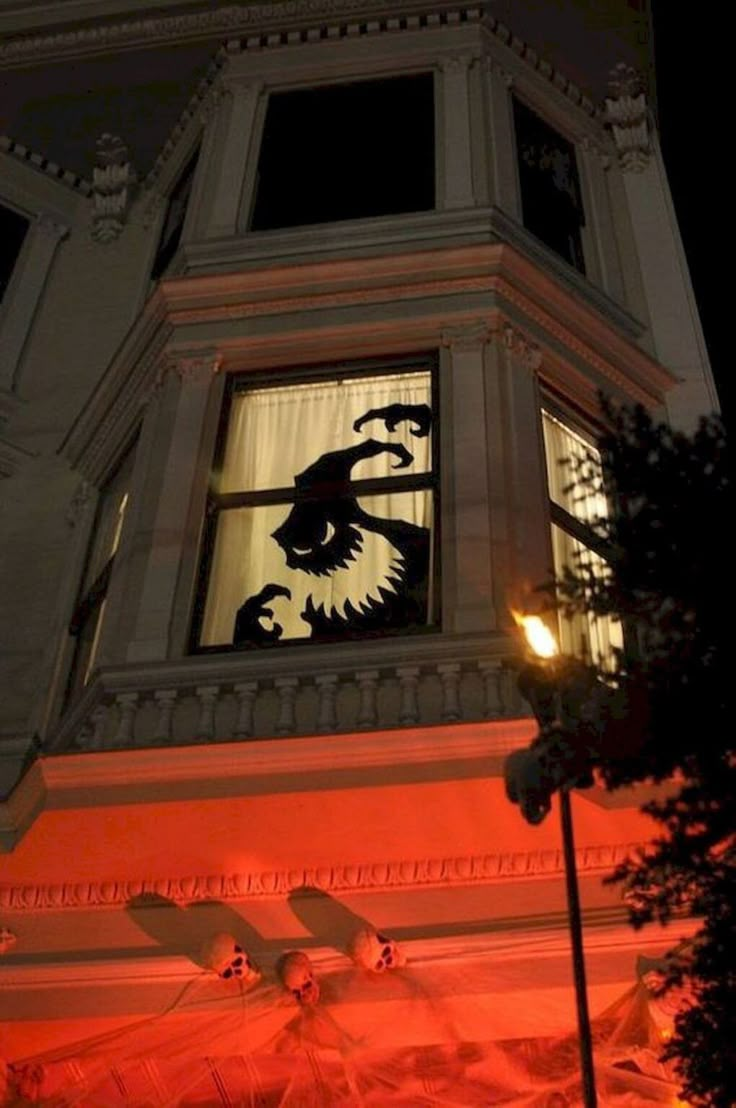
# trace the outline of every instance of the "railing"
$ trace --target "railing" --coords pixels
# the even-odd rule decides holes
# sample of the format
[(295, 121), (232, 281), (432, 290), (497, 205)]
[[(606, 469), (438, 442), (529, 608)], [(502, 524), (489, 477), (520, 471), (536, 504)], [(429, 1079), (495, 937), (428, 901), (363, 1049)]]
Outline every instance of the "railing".
[(101, 750), (243, 740), (259, 738), (375, 730), (512, 717), (526, 714), (505, 661), (511, 654), (509, 640), (499, 637), (428, 635), (331, 646), (292, 647), (216, 656), (193, 656), (172, 662), (122, 666), (98, 671), (79, 702), (71, 708), (47, 743), (48, 751)]

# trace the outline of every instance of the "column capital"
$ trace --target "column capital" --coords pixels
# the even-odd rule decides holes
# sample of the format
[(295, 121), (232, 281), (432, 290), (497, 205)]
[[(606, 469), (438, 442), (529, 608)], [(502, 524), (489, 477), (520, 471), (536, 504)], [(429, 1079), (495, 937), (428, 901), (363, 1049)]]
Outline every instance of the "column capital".
[(484, 319), (476, 319), (460, 325), (446, 328), (441, 332), (441, 344), (452, 351), (469, 351), (480, 347), (491, 340), (493, 333), (489, 322)]
[(169, 374), (175, 374), (184, 385), (191, 384), (206, 384), (214, 377), (219, 370), (222, 358), (219, 352), (213, 348), (186, 350), (171, 350), (167, 352), (164, 358), (160, 375), (162, 379)]
[(34, 226), (37, 232), (41, 235), (61, 242), (70, 232), (70, 227), (51, 213), (41, 211), (37, 215), (34, 222)]
[(527, 337), (523, 332), (513, 326), (508, 322), (504, 322), (499, 332), (502, 344), (509, 353), (519, 359), (528, 369), (535, 370), (541, 366), (542, 360), (542, 353), (539, 345)]

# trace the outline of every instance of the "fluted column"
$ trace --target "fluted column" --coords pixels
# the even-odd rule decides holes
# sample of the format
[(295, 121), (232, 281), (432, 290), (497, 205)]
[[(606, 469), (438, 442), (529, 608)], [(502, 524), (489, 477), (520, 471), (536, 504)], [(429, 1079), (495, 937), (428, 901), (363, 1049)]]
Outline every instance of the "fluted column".
[(204, 207), (198, 230), (202, 237), (226, 237), (234, 235), (238, 228), (241, 209), (247, 208), (250, 191), (255, 179), (255, 129), (259, 102), (263, 86), (261, 82), (227, 75), (223, 80), (216, 109), (212, 142), (207, 144), (213, 158), (206, 170), (204, 187), (209, 190), (209, 201)]
[(127, 655), (128, 662), (159, 660), (167, 657), (175, 593), (185, 540), (187, 521), (209, 391), (219, 363), (215, 351), (180, 352), (170, 357), (164, 368), (156, 437), (149, 461), (149, 472), (154, 478), (153, 487), (143, 490), (143, 495), (150, 498), (140, 526), (149, 537), (148, 559), (138, 597), (137, 616)]
[(469, 93), (469, 69), (473, 59), (469, 53), (444, 57), (440, 60), (441, 86), (441, 117), (442, 121), (441, 146), (442, 153), (439, 206), (446, 209), (471, 207), (474, 203), (472, 163), (471, 127)]
[(486, 405), (484, 355), (490, 336), (487, 324), (481, 320), (466, 326), (451, 329), (443, 333), (444, 382), (444, 388), (451, 393), (442, 397), (443, 410), (451, 412), (452, 425), (449, 437), (451, 455), (445, 458), (446, 480), (450, 486), (444, 490), (447, 495), (450, 561), (443, 585), (448, 603), (443, 608), (448, 630), (463, 632), (491, 629), (494, 625), (490, 543), (487, 432), (484, 416)]

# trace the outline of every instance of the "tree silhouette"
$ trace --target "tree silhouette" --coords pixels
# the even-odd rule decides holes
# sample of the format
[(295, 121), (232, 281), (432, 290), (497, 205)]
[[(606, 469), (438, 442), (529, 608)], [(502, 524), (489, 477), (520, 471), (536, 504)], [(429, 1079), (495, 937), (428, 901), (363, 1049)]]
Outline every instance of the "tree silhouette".
[[(583, 699), (586, 709), (566, 748), (571, 777), (583, 763), (596, 768), (610, 789), (638, 782), (675, 781), (667, 799), (647, 803), (644, 808), (660, 826), (653, 846), (621, 864), (609, 880), (621, 884), (634, 928), (688, 914), (701, 921), (692, 942), (667, 958), (659, 990), (682, 987), (690, 999), (680, 1010), (663, 1057), (674, 1061), (682, 1083), (682, 1094), (692, 1105), (719, 1108), (736, 1105), (736, 746), (733, 716), (728, 710), (734, 673), (729, 642), (734, 568), (728, 457), (723, 425), (716, 416), (704, 419), (691, 437), (655, 422), (642, 407), (616, 407), (604, 402), (607, 430), (600, 439), (604, 489), (612, 509), (608, 518), (596, 520), (593, 529), (606, 554), (609, 572), (601, 576), (583, 564), (567, 568), (555, 585), (556, 603), (568, 614), (583, 612), (620, 619), (624, 630), (624, 647), (617, 653), (614, 672), (596, 672)], [(600, 471), (581, 462), (574, 475), (575, 487), (600, 481)]]

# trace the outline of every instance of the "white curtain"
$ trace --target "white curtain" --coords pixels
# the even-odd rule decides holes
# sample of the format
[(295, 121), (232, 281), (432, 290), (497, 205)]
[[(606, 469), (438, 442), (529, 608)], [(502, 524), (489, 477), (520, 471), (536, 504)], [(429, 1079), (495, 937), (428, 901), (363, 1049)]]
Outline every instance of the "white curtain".
[[(261, 491), (294, 487), (294, 478), (324, 454), (354, 446), (369, 439), (405, 446), (415, 459), (409, 467), (395, 470), (396, 456), (386, 453), (358, 462), (350, 473), (352, 480), (427, 473), (431, 468), (431, 435), (419, 438), (410, 433), (414, 423), (401, 421), (392, 433), (379, 418), (355, 432), (353, 423), (370, 410), (394, 405), (430, 405), (430, 374), (425, 372), (251, 390), (236, 394), (232, 404), (219, 487), (221, 493)], [(328, 615), (333, 607), (340, 616), (348, 598), (356, 605), (369, 596), (380, 599), (377, 589), (393, 576), (398, 552), (385, 537), (364, 530), (363, 549), (354, 562), (324, 577), (291, 570), (272, 534), (291, 512), (290, 503), (229, 509), (220, 511), (201, 638), (202, 646), (231, 643), (237, 608), (267, 584), (279, 584), (291, 589), (292, 599), (278, 598), (268, 604), (282, 628), (282, 639), (308, 637), (311, 627), (299, 616), (309, 595), (317, 608), (322, 602)], [(432, 530), (432, 492), (421, 490), (360, 497), (359, 505), (367, 514), (384, 519), (398, 519)]]
[[(601, 477), (600, 453), (578, 433), (547, 411), (542, 412), (549, 494), (551, 500), (580, 522), (588, 525), (607, 515), (608, 507), (602, 490), (579, 482), (579, 465), (584, 465), (587, 473)], [(559, 619), (560, 646), (563, 651), (607, 668), (612, 662), (614, 648), (623, 646), (621, 625), (607, 617), (596, 617), (587, 613)], [(607, 571), (606, 563), (592, 550), (568, 532), (553, 524), (551, 529), (554, 571), (561, 576), (566, 565), (575, 571), (590, 572), (601, 578)]]

